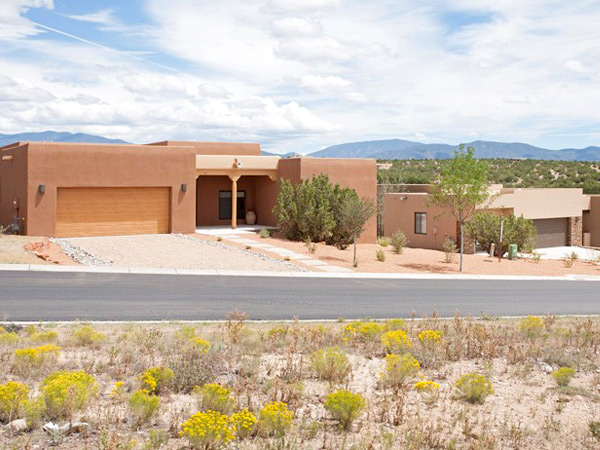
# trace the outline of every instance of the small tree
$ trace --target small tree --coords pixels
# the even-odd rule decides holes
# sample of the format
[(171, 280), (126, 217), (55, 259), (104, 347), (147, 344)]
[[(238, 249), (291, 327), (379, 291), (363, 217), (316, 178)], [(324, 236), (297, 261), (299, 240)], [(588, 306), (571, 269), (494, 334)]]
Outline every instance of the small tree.
[[(498, 255), (502, 256), (507, 249), (509, 244), (517, 244), (520, 251), (528, 251), (532, 250), (535, 244), (537, 233), (533, 220), (524, 218), (522, 215), (518, 217), (512, 214), (507, 217), (500, 216), (490, 213), (476, 213), (473, 218), (465, 227), (465, 233), (468, 238), (478, 241), (483, 248), (489, 249), (493, 242), (496, 246), (496, 251)], [(503, 221), (503, 233), (502, 244), (500, 241), (500, 233), (501, 221)]]
[(487, 175), (488, 169), (487, 163), (476, 159), (474, 155), (475, 149), (471, 147), (466, 148), (462, 143), (460, 149), (456, 151), (453, 159), (449, 163), (442, 166), (439, 181), (433, 188), (428, 200), (429, 205), (441, 208), (454, 217), (459, 225), (460, 229), (460, 271), (463, 271), (464, 239), (464, 226), (472, 218), (476, 208), (484, 204), (489, 198), (489, 183)]
[(353, 264), (355, 268), (358, 264), (356, 240), (363, 233), (367, 221), (372, 217), (375, 212), (375, 207), (373, 203), (370, 199), (366, 198), (361, 199), (356, 196), (347, 196), (340, 206), (340, 213), (338, 226), (342, 228), (351, 238), (354, 249)]

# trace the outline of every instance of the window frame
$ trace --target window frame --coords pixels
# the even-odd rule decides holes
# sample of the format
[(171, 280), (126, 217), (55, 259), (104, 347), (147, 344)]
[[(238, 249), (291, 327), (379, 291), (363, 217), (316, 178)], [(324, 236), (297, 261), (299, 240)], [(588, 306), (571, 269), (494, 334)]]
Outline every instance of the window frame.
[[(218, 205), (218, 214), (219, 220), (232, 220), (231, 213), (232, 190), (219, 190)], [(238, 200), (238, 209), (237, 220), (245, 219), (246, 205), (246, 190), (237, 190)], [(221, 212), (221, 193), (229, 193), (230, 206), (227, 213), (228, 217), (222, 217)], [(241, 211), (239, 207), (240, 203), (240, 198), (243, 198), (244, 207)]]
[[(418, 235), (427, 235), (427, 212), (415, 212), (414, 215), (414, 233)], [(424, 221), (424, 225), (423, 227), (423, 223)], [(419, 218), (420, 220), (417, 219)]]

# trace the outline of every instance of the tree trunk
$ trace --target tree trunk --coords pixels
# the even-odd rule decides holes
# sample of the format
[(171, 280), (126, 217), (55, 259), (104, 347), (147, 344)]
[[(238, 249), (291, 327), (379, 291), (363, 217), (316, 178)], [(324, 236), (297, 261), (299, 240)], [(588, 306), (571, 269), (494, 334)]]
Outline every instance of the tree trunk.
[(356, 267), (358, 266), (357, 251), (356, 236), (353, 236), (354, 257), (353, 266)]
[(461, 222), (460, 227), (460, 272), (464, 271), (463, 270), (463, 265), (464, 245), (464, 226)]

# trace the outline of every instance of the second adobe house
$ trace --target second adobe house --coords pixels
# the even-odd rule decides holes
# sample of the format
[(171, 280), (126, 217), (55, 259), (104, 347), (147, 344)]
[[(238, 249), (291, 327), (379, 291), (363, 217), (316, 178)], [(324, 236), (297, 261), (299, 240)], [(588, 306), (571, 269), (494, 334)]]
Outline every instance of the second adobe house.
[[(281, 158), (277, 156), (262, 156), (259, 144), (173, 141), (164, 141), (145, 145), (42, 142), (19, 142), (0, 148), (0, 224), (13, 226), (20, 234), (39, 236), (66, 237), (166, 233), (193, 233), (201, 226), (229, 225), (234, 228), (247, 222), (275, 226), (275, 219), (272, 212), (279, 190), (278, 180), (287, 179), (295, 183), (319, 174), (327, 174), (331, 182), (355, 189), (358, 195), (376, 201), (376, 163), (374, 159)], [(376, 242), (376, 218), (371, 218), (361, 238), (361, 242)]]

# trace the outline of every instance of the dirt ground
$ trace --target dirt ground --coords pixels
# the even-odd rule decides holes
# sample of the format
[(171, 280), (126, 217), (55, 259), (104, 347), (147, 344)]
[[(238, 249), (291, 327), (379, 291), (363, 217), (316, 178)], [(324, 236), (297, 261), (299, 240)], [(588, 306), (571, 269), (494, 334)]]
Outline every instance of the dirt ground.
[(26, 245), (42, 242), (44, 238), (28, 236), (0, 235), (0, 264), (51, 264), (51, 261), (45, 261), (29, 251), (25, 250)]
[[(459, 273), (459, 257), (457, 253), (453, 263), (445, 263), (445, 252), (435, 250), (407, 248), (399, 255), (394, 252), (391, 246), (383, 247), (377, 244), (358, 244), (358, 256), (359, 264), (357, 268), (353, 268), (353, 247), (343, 250), (321, 243), (316, 244), (316, 252), (311, 254), (303, 242), (294, 242), (278, 237), (261, 238), (256, 234), (249, 234), (244, 237), (311, 256), (322, 260), (330, 264), (354, 270), (358, 272), (379, 273), (419, 273), (452, 274)], [(537, 262), (529, 259), (521, 259), (514, 261), (506, 259), (499, 260), (488, 256), (478, 255), (464, 255), (464, 274), (499, 275), (559, 276), (576, 274), (600, 276), (600, 264), (582, 261), (574, 261), (572, 267), (566, 268), (563, 260), (541, 260)], [(376, 253), (379, 249), (385, 253), (385, 262), (377, 261)]]

